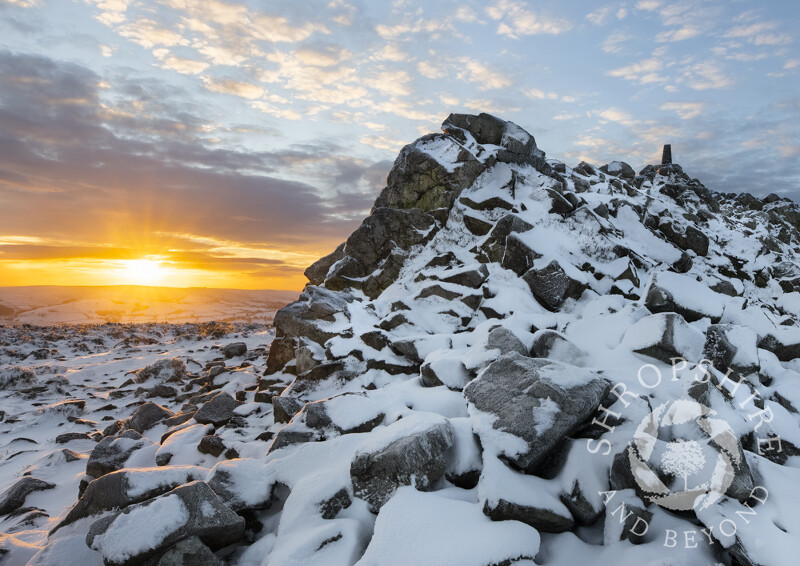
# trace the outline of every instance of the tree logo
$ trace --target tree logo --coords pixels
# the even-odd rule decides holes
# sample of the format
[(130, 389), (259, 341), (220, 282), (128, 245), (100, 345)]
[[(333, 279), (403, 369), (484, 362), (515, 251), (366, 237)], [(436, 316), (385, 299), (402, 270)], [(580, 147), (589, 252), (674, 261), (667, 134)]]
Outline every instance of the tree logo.
[(674, 510), (700, 510), (710, 506), (724, 495), (734, 480), (736, 468), (741, 465), (743, 457), (733, 430), (724, 420), (716, 417), (716, 412), (699, 402), (689, 399), (681, 399), (660, 405), (642, 420), (636, 431), (628, 456), (634, 479), (648, 500), (664, 508)]

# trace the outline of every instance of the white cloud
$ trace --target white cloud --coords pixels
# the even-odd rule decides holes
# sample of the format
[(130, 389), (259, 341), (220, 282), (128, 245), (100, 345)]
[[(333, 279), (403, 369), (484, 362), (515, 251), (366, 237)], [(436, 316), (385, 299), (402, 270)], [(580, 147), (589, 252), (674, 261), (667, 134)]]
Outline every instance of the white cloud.
[(540, 89), (536, 88), (530, 88), (523, 91), (523, 95), (529, 98), (536, 99), (547, 99), (554, 100), (558, 99), (558, 95), (554, 92), (546, 92)]
[(586, 19), (588, 19), (592, 24), (600, 26), (607, 22), (612, 12), (612, 6), (607, 5), (600, 8), (593, 12), (586, 15)]
[(411, 78), (407, 72), (403, 70), (385, 70), (377, 73), (375, 76), (362, 79), (363, 84), (377, 90), (381, 93), (396, 96), (403, 96), (410, 95), (412, 91), (409, 85)]
[(198, 74), (203, 72), (210, 66), (206, 62), (194, 60), (167, 55), (161, 59), (160, 67), (169, 70), (173, 70), (182, 74)]
[(371, 60), (382, 61), (387, 61), (396, 62), (405, 61), (409, 58), (407, 54), (395, 44), (388, 44), (371, 56)]
[(707, 106), (707, 103), (697, 102), (669, 102), (661, 105), (659, 109), (673, 111), (682, 119), (687, 120), (692, 119), (702, 114)]
[(520, 36), (544, 34), (558, 35), (572, 29), (572, 23), (563, 18), (547, 16), (527, 9), (526, 4), (512, 0), (497, 0), (494, 4), (486, 8), (486, 12), (489, 17), (500, 22), (497, 29), (498, 33), (515, 39)]
[(460, 6), (456, 11), (454, 16), (456, 20), (466, 23), (472, 23), (478, 21), (478, 16), (472, 8), (468, 6)]
[(703, 32), (700, 28), (693, 25), (685, 25), (675, 29), (667, 30), (656, 35), (655, 41), (660, 43), (665, 42), (674, 42), (681, 41), (695, 37), (701, 34)]
[(660, 6), (660, 0), (639, 0), (636, 4), (636, 8), (640, 10), (647, 11), (653, 11), (657, 10)]
[(723, 71), (718, 64), (712, 61), (705, 61), (705, 62), (693, 64), (686, 67), (682, 74), (683, 79), (689, 87), (695, 90), (701, 90), (720, 89), (730, 86), (734, 83), (733, 79), (727, 76)]
[(253, 100), (261, 97), (266, 94), (265, 90), (261, 86), (246, 82), (227, 79), (216, 79), (211, 77), (203, 76), (201, 78), (205, 84), (206, 88), (210, 91), (214, 92), (239, 96), (246, 99)]
[(456, 107), (459, 103), (459, 99), (454, 96), (447, 94), (439, 94), (439, 100), (445, 105), (451, 107)]
[(579, 114), (571, 113), (573, 114), (567, 113), (561, 113), (552, 117), (553, 120), (561, 121), (570, 120), (576, 119), (581, 117), (581, 115)]
[(610, 108), (602, 111), (594, 111), (593, 114), (602, 119), (600, 120), (618, 123), (628, 126), (633, 126), (640, 123), (632, 117), (629, 113), (617, 108)]
[(100, 44), (99, 47), (101, 53), (103, 57), (112, 57), (116, 53), (117, 49), (115, 46), (103, 44)]
[(479, 90), (485, 90), (505, 88), (512, 85), (512, 81), (509, 76), (499, 71), (493, 69), (481, 62), (473, 59), (463, 58), (460, 61), (462, 65), (462, 69), (458, 74), (458, 78), (476, 84)]
[(623, 31), (616, 31), (610, 35), (602, 42), (601, 47), (602, 51), (606, 53), (620, 53), (623, 49), (623, 43), (632, 39), (632, 36)]
[(471, 99), (463, 103), (463, 106), (468, 109), (478, 112), (485, 112), (500, 115), (518, 111), (518, 107), (501, 106), (490, 100), (484, 99)]
[(379, 149), (388, 150), (395, 152), (402, 148), (406, 143), (402, 141), (384, 136), (371, 135), (361, 136), (359, 142)]
[(616, 69), (608, 71), (607, 74), (614, 77), (618, 77), (633, 82), (637, 82), (641, 84), (661, 83), (666, 82), (666, 78), (663, 76), (662, 72), (664, 65), (658, 54), (654, 56)]
[(428, 61), (420, 61), (417, 65), (417, 69), (419, 73), (423, 76), (427, 78), (434, 79), (443, 78), (446, 74), (445, 69), (441, 66), (435, 64)]
[[(729, 38), (737, 38), (744, 39), (754, 45), (766, 45), (770, 46), (785, 45), (793, 42), (793, 36), (786, 32), (774, 32), (779, 26), (778, 22), (772, 21), (762, 21), (736, 26), (732, 28), (725, 33), (724, 37)], [(747, 13), (742, 16), (748, 15)]]

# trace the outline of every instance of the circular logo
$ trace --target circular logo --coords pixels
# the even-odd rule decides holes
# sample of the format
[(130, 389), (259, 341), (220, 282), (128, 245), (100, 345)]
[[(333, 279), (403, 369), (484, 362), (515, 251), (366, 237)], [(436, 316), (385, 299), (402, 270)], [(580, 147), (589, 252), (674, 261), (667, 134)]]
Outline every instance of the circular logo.
[(736, 435), (729, 425), (723, 419), (715, 418), (716, 412), (703, 404), (690, 399), (681, 399), (665, 403), (657, 407), (641, 421), (635, 433), (632, 446), (628, 454), (633, 477), (645, 496), (653, 503), (670, 510), (698, 510), (707, 508), (723, 496), (732, 483), (741, 458)]

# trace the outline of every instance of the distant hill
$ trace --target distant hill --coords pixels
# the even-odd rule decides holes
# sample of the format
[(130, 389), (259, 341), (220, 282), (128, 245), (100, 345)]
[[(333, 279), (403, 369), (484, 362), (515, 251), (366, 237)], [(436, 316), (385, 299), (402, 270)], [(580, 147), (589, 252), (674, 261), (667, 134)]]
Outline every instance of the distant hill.
[(156, 287), (136, 286), (69, 287), (55, 286), (21, 286), (17, 287), (0, 287), (0, 324), (13, 324), (28, 323), (40, 325), (116, 322), (202, 322), (213, 320), (233, 322), (237, 321), (270, 323), (275, 311), (298, 297), (299, 293), (294, 291)]

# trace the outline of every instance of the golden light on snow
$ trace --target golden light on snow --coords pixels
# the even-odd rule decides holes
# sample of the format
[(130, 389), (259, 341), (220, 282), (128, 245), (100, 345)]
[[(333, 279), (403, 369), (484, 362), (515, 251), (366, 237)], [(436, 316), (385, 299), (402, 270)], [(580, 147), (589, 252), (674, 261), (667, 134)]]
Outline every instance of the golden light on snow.
[(125, 280), (120, 282), (126, 284), (147, 285), (153, 285), (157, 284), (161, 281), (165, 274), (159, 261), (150, 259), (138, 259), (136, 260), (122, 260), (121, 263), (123, 264), (121, 278)]

